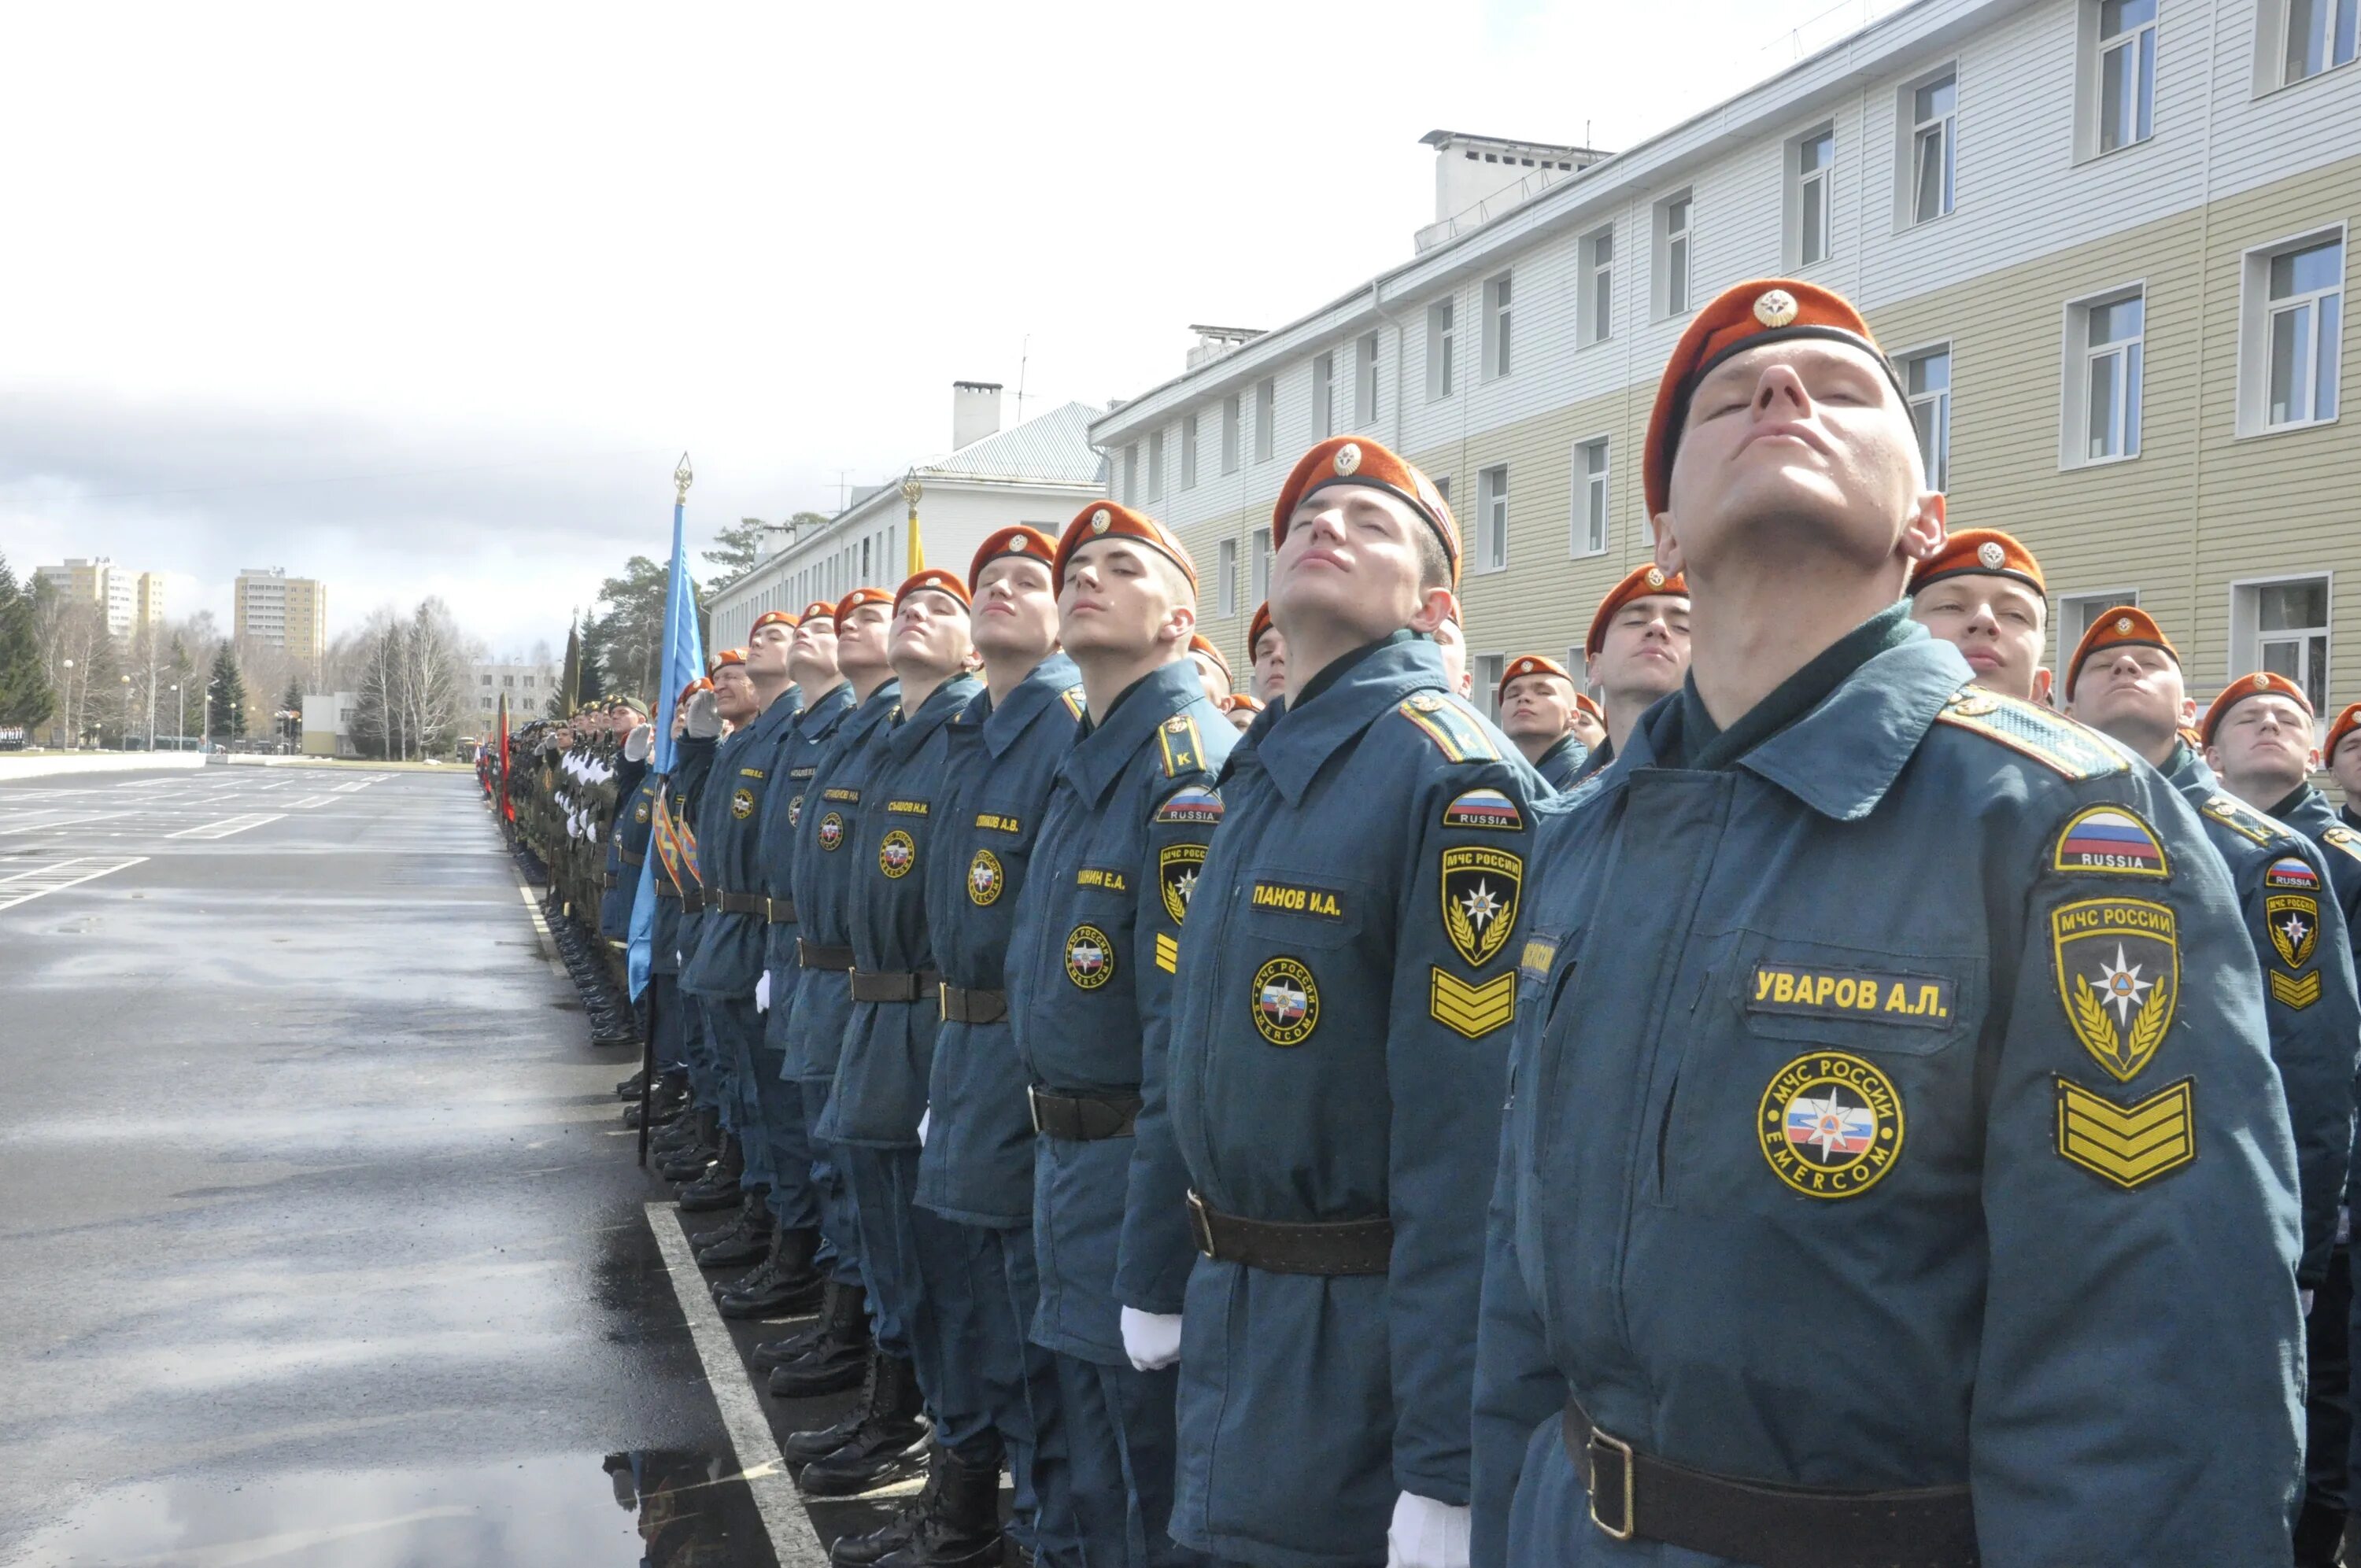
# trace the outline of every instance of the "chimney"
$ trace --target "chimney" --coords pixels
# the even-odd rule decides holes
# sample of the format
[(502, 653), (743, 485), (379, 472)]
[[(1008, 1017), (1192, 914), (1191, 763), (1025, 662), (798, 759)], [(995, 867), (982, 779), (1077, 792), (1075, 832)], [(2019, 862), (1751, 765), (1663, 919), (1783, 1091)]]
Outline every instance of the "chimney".
[(959, 449), (1000, 432), (1002, 420), (1002, 383), (955, 380), (953, 384), (953, 450)]

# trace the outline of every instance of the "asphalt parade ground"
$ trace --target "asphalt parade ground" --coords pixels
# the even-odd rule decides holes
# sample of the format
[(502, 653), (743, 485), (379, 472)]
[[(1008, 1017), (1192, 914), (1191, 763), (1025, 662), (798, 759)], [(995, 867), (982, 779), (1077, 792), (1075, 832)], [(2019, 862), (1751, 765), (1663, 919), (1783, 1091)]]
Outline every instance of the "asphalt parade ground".
[(156, 1568), (528, 1564), (806, 1568), (837, 1533), (881, 1519), (891, 1497), (807, 1511), (777, 1463), (776, 1434), (830, 1417), (845, 1399), (790, 1409), (755, 1390), (743, 1354), (782, 1326), (726, 1324), (713, 1310), (664, 1184), (639, 1168), (613, 1093), (635, 1056), (589, 1047), (586, 1016), (468, 773), (215, 766), (0, 783), (0, 1059), (12, 1112), (0, 1125), (0, 1565), (115, 1564)]

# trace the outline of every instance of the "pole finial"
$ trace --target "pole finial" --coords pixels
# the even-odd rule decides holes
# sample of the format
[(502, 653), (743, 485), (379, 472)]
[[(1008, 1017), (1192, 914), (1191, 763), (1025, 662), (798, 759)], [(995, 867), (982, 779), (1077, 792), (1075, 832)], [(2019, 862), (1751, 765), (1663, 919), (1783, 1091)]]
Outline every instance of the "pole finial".
[(685, 450), (673, 475), (676, 488), (676, 504), (685, 505), (686, 498), (695, 477), (688, 455)]

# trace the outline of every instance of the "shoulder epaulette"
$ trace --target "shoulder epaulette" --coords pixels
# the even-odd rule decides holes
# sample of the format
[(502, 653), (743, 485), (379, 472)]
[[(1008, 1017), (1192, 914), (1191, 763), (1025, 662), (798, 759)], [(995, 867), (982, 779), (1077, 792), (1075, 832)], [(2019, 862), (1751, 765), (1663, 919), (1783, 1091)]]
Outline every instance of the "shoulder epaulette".
[(1086, 707), (1082, 686), (1075, 685), (1064, 689), (1060, 695), (1071, 717), (1079, 721), (1086, 716)]
[(1416, 693), (1399, 705), (1397, 711), (1426, 735), (1451, 762), (1498, 761), (1500, 755), (1479, 722), (1464, 707), (1442, 694), (1432, 691)]
[(1169, 779), (1189, 773), (1211, 771), (1204, 758), (1201, 734), (1193, 718), (1185, 712), (1168, 718), (1158, 730), (1165, 775)]
[(1161, 823), (1217, 824), (1223, 819), (1224, 806), (1221, 797), (1215, 790), (1201, 786), (1189, 786), (1177, 792), (1161, 805), (1156, 814), (1155, 820)]
[(2357, 860), (2361, 860), (2361, 833), (2341, 825), (2325, 828), (2322, 833), (2322, 841)]
[(1961, 689), (1937, 715), (1937, 722), (1971, 731), (2037, 761), (2066, 778), (2079, 780), (2106, 776), (2129, 771), (2129, 756), (2094, 731), (2036, 704), (1971, 686)]
[(2217, 792), (2207, 798), (2201, 806), (2202, 814), (2257, 845), (2268, 845), (2292, 839), (2292, 829), (2230, 795)]

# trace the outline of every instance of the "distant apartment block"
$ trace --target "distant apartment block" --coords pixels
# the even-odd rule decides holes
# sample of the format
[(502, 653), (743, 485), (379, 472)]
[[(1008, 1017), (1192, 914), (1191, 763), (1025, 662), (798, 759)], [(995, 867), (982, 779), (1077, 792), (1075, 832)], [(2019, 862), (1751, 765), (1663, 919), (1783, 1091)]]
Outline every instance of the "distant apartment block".
[(37, 577), (49, 583), (65, 601), (95, 604), (104, 609), (108, 630), (116, 637), (130, 637), (140, 627), (160, 626), (164, 613), (164, 583), (160, 573), (129, 571), (104, 556), (92, 559), (69, 559), (61, 565), (38, 567)]
[(287, 576), (283, 568), (245, 568), (235, 580), (235, 637), (269, 644), (300, 660), (316, 660), (325, 651), (325, 586), (316, 580)]
[(490, 734), (497, 720), (500, 698), (506, 696), (512, 727), (532, 719), (549, 716), (550, 703), (559, 694), (561, 676), (560, 668), (553, 663), (487, 662), (472, 665), (472, 685), (468, 692), (468, 701), (480, 734)]

